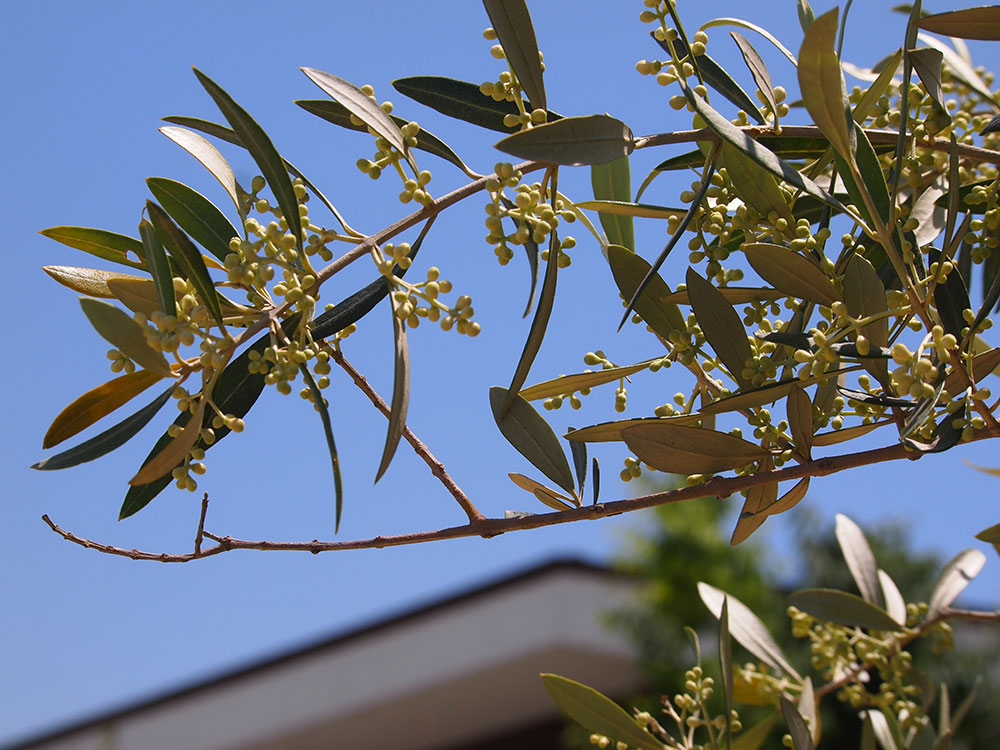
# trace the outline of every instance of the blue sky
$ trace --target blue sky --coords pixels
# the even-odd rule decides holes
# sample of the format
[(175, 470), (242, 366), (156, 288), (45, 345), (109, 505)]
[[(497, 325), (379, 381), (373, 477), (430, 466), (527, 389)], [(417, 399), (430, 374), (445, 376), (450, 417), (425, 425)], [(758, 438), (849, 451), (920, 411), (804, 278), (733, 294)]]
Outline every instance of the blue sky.
[[(394, 93), (388, 82), (407, 75), (445, 75), (477, 82), (495, 78), (499, 69), (481, 35), (487, 16), (476, 2), (330, 4), (306, 0), (280, 11), (272, 2), (181, 1), (165, 4), (115, 2), (14, 4), (4, 12), (9, 33), (3, 50), (2, 196), (13, 282), (7, 316), (9, 362), (3, 391), (4, 547), (0, 589), (5, 611), (0, 629), (0, 742), (203, 676), (320, 634), (360, 623), (543, 560), (566, 555), (608, 560), (643, 516), (569, 525), (492, 539), (325, 555), (234, 553), (178, 567), (108, 557), (62, 542), (38, 520), (43, 512), (77, 534), (122, 546), (169, 552), (191, 548), (199, 496), (168, 490), (140, 515), (120, 523), (115, 520), (128, 478), (162, 428), (162, 420), (106, 459), (64, 472), (32, 473), (46, 426), (64, 405), (109, 377), (104, 344), (82, 316), (74, 294), (51, 281), (39, 269), (42, 264), (89, 265), (88, 257), (38, 235), (38, 229), (61, 224), (93, 226), (134, 235), (147, 192), (143, 180), (158, 174), (187, 182), (225, 206), (225, 196), (199, 164), (157, 132), (159, 117), (176, 114), (222, 119), (189, 70), (194, 64), (225, 87), (263, 125), (283, 154), (317, 182), (355, 226), (371, 232), (408, 211), (396, 201), (397, 184), (369, 181), (352, 165), (372, 153), (370, 139), (337, 129), (296, 108), (291, 100), (323, 96), (297, 69), (308, 65), (375, 88), (379, 95), (452, 145), (476, 169), (486, 172), (499, 157), (491, 147), (497, 135), (449, 120)], [(486, 396), (487, 386), (508, 383), (529, 326), (521, 317), (528, 277), (520, 258), (501, 269), (483, 240), (483, 200), (476, 198), (441, 218), (426, 242), (418, 274), (432, 262), (473, 300), (485, 331), (475, 341), (423, 326), (410, 336), (413, 371), (409, 422), (486, 514), (539, 507), (506, 479), (507, 471), (532, 471), (495, 431)], [(212, 450), (201, 486), (212, 494), (207, 528), (242, 538), (303, 539), (332, 537), (332, 491), (320, 424), (300, 399), (267, 391), (249, 417), (247, 431)], [(570, 116), (606, 112), (625, 120), (637, 134), (690, 127), (690, 120), (666, 106), (668, 93), (634, 72), (634, 62), (658, 52), (637, 19), (642, 3), (531, 3), (545, 62), (549, 108)], [(971, 534), (996, 521), (997, 482), (961, 463), (998, 466), (995, 447), (979, 444), (914, 463), (899, 462), (814, 481), (807, 501), (828, 519), (842, 511), (865, 523), (898, 516), (911, 523), (914, 543), (950, 555), (974, 543)], [(462, 513), (404, 444), (384, 480), (372, 487), (386, 423), (339, 373), (330, 394), (347, 495), (342, 539), (459, 525)], [(657, 343), (633, 330), (614, 333), (621, 306), (597, 247), (579, 231), (573, 266), (563, 275), (551, 329), (528, 382), (582, 369), (582, 353), (599, 348), (621, 364), (657, 355)], [(903, 17), (858, 6), (850, 16), (845, 58), (870, 66), (902, 38)], [(388, 312), (376, 310), (344, 351), (384, 395), (391, 391), (392, 349)], [(712, 17), (741, 15), (768, 27), (795, 51), (802, 39), (791, 0), (752, 12), (739, 2), (680, 3), (690, 30)], [(674, 370), (635, 386), (629, 414), (639, 416), (687, 385)], [(592, 395), (582, 412), (550, 414), (557, 430), (613, 418), (611, 391)], [(616, 479), (624, 453), (614, 448), (599, 453), (604, 468), (603, 499), (623, 498), (628, 490)], [(361, 263), (323, 289), (329, 301), (351, 292), (372, 277)], [(996, 602), (1000, 567), (993, 555), (969, 598)], [(461, 173), (427, 155), (437, 194), (461, 184)], [(639, 251), (649, 259), (662, 247), (662, 226), (647, 222), (639, 227)], [(761, 40), (774, 80), (794, 91), (794, 70)], [(589, 173), (563, 171), (559, 188), (582, 199), (589, 197)], [(635, 185), (655, 163), (676, 151), (636, 154), (632, 168)], [(717, 29), (708, 52), (736, 66), (734, 45)], [(671, 204), (682, 185), (661, 177), (647, 197)], [(248, 156), (225, 149), (243, 184), (255, 173)], [(779, 551), (789, 526), (779, 519), (767, 525)], [(990, 47), (973, 47), (981, 63), (997, 61)], [(664, 272), (673, 285), (683, 270), (677, 264)]]

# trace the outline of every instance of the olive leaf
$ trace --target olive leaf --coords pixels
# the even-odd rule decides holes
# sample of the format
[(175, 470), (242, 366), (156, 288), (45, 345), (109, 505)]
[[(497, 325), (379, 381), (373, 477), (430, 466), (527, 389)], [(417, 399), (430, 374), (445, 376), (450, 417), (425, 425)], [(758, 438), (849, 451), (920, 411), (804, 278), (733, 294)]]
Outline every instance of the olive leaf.
[(727, 747), (731, 750), (732, 718), (732, 711), (734, 691), (732, 652), (732, 647), (729, 628), (728, 601), (724, 598), (719, 617), (718, 647), (720, 671), (721, 673), (726, 722), (725, 727), (725, 734), (727, 742)]
[(749, 382), (743, 377), (742, 373), (747, 361), (754, 357), (740, 317), (733, 307), (712, 284), (699, 275), (694, 269), (689, 267), (686, 276), (687, 290), (691, 305), (700, 326), (708, 342), (731, 375), (741, 388), (749, 386)]
[(334, 481), (335, 495), (335, 534), (338, 531), (343, 509), (343, 488), (339, 457), (335, 442), (327, 403), (307, 364), (301, 364), (300, 370), (313, 398), (313, 403), (320, 417), (330, 457)]
[(260, 169), (278, 204), (287, 223), (289, 233), (296, 238), (297, 244), (301, 251), (302, 231), (297, 199), (284, 161), (265, 132), (247, 112), (234, 101), (230, 95), (211, 79), (195, 68), (194, 72), (199, 81), (214, 101), (230, 125), (239, 142), (250, 154)]
[(777, 502), (778, 482), (773, 482), (752, 487), (747, 492), (747, 496), (730, 540), (731, 546), (736, 546), (744, 541), (763, 524), (767, 517), (763, 511)]
[(157, 290), (156, 285), (151, 279), (136, 279), (116, 277), (107, 279), (107, 285), (114, 298), (121, 302), (131, 311), (142, 313), (149, 317), (158, 310), (163, 310)]
[[(367, 126), (353, 124), (350, 110), (338, 101), (325, 100), (296, 100), (294, 103), (306, 111), (343, 128), (361, 132), (367, 132)], [(480, 176), (469, 168), (453, 149), (433, 134), (421, 127), (415, 136), (416, 144), (412, 147), (435, 155), (455, 165), (471, 178), (476, 179)], [(405, 119), (390, 114), (390, 118), (401, 128), (409, 122)]]
[(580, 373), (556, 378), (531, 386), (520, 391), (518, 395), (529, 401), (573, 392), (611, 382), (646, 369), (654, 359), (632, 365), (607, 368), (597, 371)]
[(756, 209), (763, 216), (767, 216), (773, 211), (790, 223), (794, 225), (794, 218), (774, 176), (730, 143), (722, 143), (720, 156), (736, 192), (744, 202)]
[(115, 295), (108, 286), (108, 279), (129, 279), (137, 281), (149, 281), (145, 278), (117, 272), (95, 269), (65, 266), (50, 266), (41, 267), (49, 276), (59, 283), (81, 294), (92, 297), (105, 298), (115, 298)]
[(115, 306), (89, 298), (80, 298), (80, 304), (88, 319), (97, 332), (123, 354), (141, 367), (163, 377), (173, 377), (174, 374), (162, 353), (151, 348), (147, 342), (141, 326), (125, 313)]
[(643, 728), (625, 711), (615, 703), (596, 690), (569, 679), (553, 674), (543, 673), (541, 677), (546, 688), (558, 706), (573, 720), (590, 731), (641, 750), (664, 750), (665, 746)]
[(169, 400), (174, 390), (174, 385), (171, 385), (152, 402), (134, 414), (101, 433), (61, 453), (44, 459), (30, 467), (37, 470), (56, 470), (68, 468), (99, 458), (121, 446), (138, 433)]
[(720, 617), (723, 603), (728, 603), (729, 627), (731, 636), (755, 656), (778, 672), (783, 672), (796, 681), (801, 682), (802, 678), (790, 664), (764, 624), (749, 608), (738, 599), (730, 594), (703, 582), (698, 582), (698, 594), (705, 605), (716, 618)]
[[(992, 348), (974, 357), (971, 364), (971, 376), (974, 383), (978, 383), (1000, 366), (1000, 348)], [(952, 398), (956, 396), (965, 388), (964, 381), (959, 372), (952, 370), (945, 379), (944, 389)]]
[(77, 434), (115, 410), (163, 378), (160, 374), (145, 369), (123, 375), (94, 388), (80, 396), (63, 409), (56, 417), (48, 429), (43, 439), (43, 448), (50, 448)]
[[(679, 209), (649, 204), (635, 203), (627, 201), (597, 200), (583, 201), (574, 204), (578, 208), (600, 211), (602, 223), (608, 217), (618, 219), (627, 217), (630, 222), (632, 217), (662, 219), (685, 215), (685, 209)], [(609, 234), (609, 244), (617, 244), (621, 245), (624, 243), (612, 241)], [(626, 245), (622, 245), (633, 252), (633, 248)]]
[(195, 412), (188, 421), (179, 434), (158, 453), (144, 462), (135, 475), (129, 480), (129, 484), (135, 486), (144, 485), (169, 475), (174, 468), (183, 462), (200, 437), (202, 422), (206, 408), (206, 400), (201, 399)]
[(502, 434), (515, 449), (554, 483), (569, 493), (574, 492), (574, 482), (572, 473), (565, 455), (553, 430), (528, 402), (515, 393), (509, 394), (506, 388), (495, 386), (490, 388), (489, 397), (494, 417)]
[(928, 31), (952, 37), (980, 40), (1000, 40), (1000, 6), (989, 6), (963, 9), (924, 16), (916, 22), (917, 26)]
[(941, 52), (945, 63), (949, 69), (953, 77), (974, 91), (996, 107), (997, 97), (991, 92), (990, 88), (972, 66), (966, 61), (951, 47), (931, 35), (924, 33), (919, 33), (916, 38), (928, 46)]
[(786, 512), (791, 509), (801, 501), (806, 495), (809, 487), (810, 481), (810, 477), (804, 477), (798, 481), (795, 485), (779, 498), (772, 504), (763, 508), (762, 513), (767, 516), (775, 515)]
[(747, 39), (737, 32), (730, 32), (731, 37), (739, 48), (744, 60), (768, 106), (772, 113), (777, 117), (777, 104), (770, 75), (766, 65), (754, 47)]
[(789, 60), (793, 66), (797, 66), (797, 61), (793, 53), (789, 50), (772, 34), (765, 29), (757, 25), (743, 19), (728, 17), (722, 17), (705, 22), (699, 29), (703, 30), (711, 27), (729, 25), (740, 27), (753, 31), (762, 36), (766, 39)]
[(399, 126), (385, 111), (358, 88), (349, 82), (337, 76), (312, 68), (302, 67), (302, 72), (325, 93), (348, 109), (353, 114), (413, 163), (409, 148)]
[[(734, 305), (778, 300), (786, 296), (784, 293), (770, 288), (726, 287), (716, 288), (727, 301)], [(687, 290), (683, 289), (672, 293), (663, 298), (662, 302), (684, 305), (690, 305), (690, 300)]]
[(808, 1), (809, 0), (797, 0), (797, 12), (801, 28), (802, 28), (803, 32), (808, 32), (808, 31), (815, 19), (814, 13)]
[(813, 408), (811, 400), (803, 388), (797, 385), (792, 385), (787, 400), (786, 409), (789, 426), (795, 445), (804, 460), (811, 460), (811, 450), (814, 427), (813, 422)]
[(706, 429), (668, 423), (665, 419), (625, 427), (621, 434), (627, 446), (638, 458), (651, 467), (663, 472), (688, 475), (693, 474), (710, 474), (740, 467), (770, 456), (769, 452), (759, 446), (729, 434)]
[(793, 593), (789, 596), (790, 604), (815, 617), (851, 627), (855, 627), (878, 631), (901, 632), (906, 628), (897, 622), (882, 608), (856, 595), (834, 589), (817, 588), (801, 590)]
[(795, 705), (783, 695), (779, 695), (780, 707), (791, 737), (793, 750), (814, 750), (815, 746), (807, 723)]
[(218, 259), (224, 261), (227, 255), (231, 253), (230, 243), (233, 238), (238, 238), (240, 233), (217, 207), (209, 199), (182, 183), (162, 177), (153, 177), (146, 180), (150, 191), (169, 216), (187, 233), (204, 248)]
[[(663, 340), (668, 340), (671, 331), (677, 330), (681, 331), (686, 330), (686, 321), (675, 303), (665, 300), (671, 294), (670, 289), (658, 273), (651, 273), (651, 265), (641, 257), (621, 246), (611, 244), (607, 250), (607, 258), (616, 284), (623, 299), (628, 300), (635, 297), (633, 308), (651, 330)], [(636, 292), (643, 280), (649, 278), (646, 289), (637, 297)]]
[(563, 436), (570, 441), (593, 442), (615, 442), (624, 440), (623, 431), (629, 427), (640, 425), (666, 423), (670, 424), (691, 425), (700, 422), (703, 418), (703, 414), (690, 414), (664, 418), (652, 417), (646, 417), (609, 421), (573, 430)]
[(537, 499), (545, 505), (558, 511), (571, 509), (579, 504), (571, 498), (561, 494), (519, 473), (512, 472), (507, 475), (517, 486), (535, 495)]
[(380, 463), (375, 479), (376, 484), (387, 469), (393, 457), (401, 436), (404, 431), (409, 399), (409, 358), (408, 341), (406, 333), (406, 322), (396, 314), (396, 300), (391, 296), (390, 312), (392, 316), (394, 339), (394, 383), (388, 429)]
[(850, 110), (839, 60), (835, 49), (838, 20), (838, 9), (834, 9), (815, 19), (806, 32), (798, 57), (798, 77), (803, 103), (815, 123), (841, 157), (848, 160), (852, 158), (853, 150)]
[(587, 447), (585, 442), (570, 441), (570, 450), (577, 481), (577, 497), (582, 499), (587, 473)]
[(196, 132), (179, 126), (166, 126), (159, 128), (160, 132), (193, 156), (214, 175), (230, 197), (240, 214), (241, 219), (245, 219), (243, 203), (240, 199), (241, 191), (237, 183), (231, 166), (214, 145)]
[(532, 21), (525, 0), (482, 0), (492, 26), (503, 49), (507, 60), (521, 88), (535, 107), (545, 109), (546, 102), (541, 61)]
[[(142, 243), (137, 239), (105, 230), (91, 228), (70, 226), (57, 226), (39, 231), (42, 235), (68, 246), (106, 260), (139, 269), (144, 268)], [(129, 253), (137, 257), (138, 261), (131, 260), (127, 257)]]
[(835, 302), (841, 300), (841, 294), (823, 271), (815, 263), (799, 253), (781, 246), (768, 243), (754, 243), (743, 246), (743, 250), (751, 266), (763, 279), (791, 297), (805, 300), (829, 307)]
[(634, 150), (634, 141), (631, 129), (623, 122), (607, 115), (592, 115), (579, 117), (569, 117), (546, 123), (508, 136), (495, 144), (495, 149), (525, 159), (560, 165), (580, 166), (607, 163), (627, 156)]
[(907, 617), (906, 606), (906, 602), (892, 578), (883, 570), (880, 569), (877, 572), (881, 590), (886, 610), (895, 621), (901, 625), (905, 625)]
[[(631, 196), (630, 166), (628, 158), (624, 157), (606, 163), (591, 165), (591, 183), (595, 200), (610, 202), (614, 204), (630, 202)], [(633, 219), (628, 215), (621, 215), (609, 210), (602, 210), (599, 215), (600, 221), (608, 238), (609, 244), (621, 245), (634, 252), (635, 247)]]
[(934, 617), (945, 608), (951, 605), (958, 596), (979, 573), (986, 562), (986, 556), (979, 550), (970, 548), (959, 553), (948, 562), (935, 585), (929, 601), (928, 618)]
[[(160, 310), (167, 316), (176, 316), (177, 312), (173, 275), (167, 255), (152, 223), (144, 218), (139, 225), (139, 229)], [(131, 310), (133, 306), (122, 300)]]
[[(514, 128), (503, 123), (507, 115), (519, 116), (520, 112), (516, 104), (505, 99), (498, 102), (488, 95), (482, 93), (478, 84), (438, 76), (416, 76), (394, 80), (391, 85), (400, 93), (447, 116), (497, 132), (510, 133)], [(547, 122), (560, 119), (560, 115), (547, 111)]]
[(882, 605), (881, 588), (878, 578), (876, 561), (866, 538), (858, 525), (847, 516), (839, 513), (836, 516), (836, 537), (849, 570), (864, 599), (878, 605)]
[[(851, 317), (859, 319), (885, 314), (888, 309), (885, 288), (877, 272), (870, 262), (859, 254), (854, 254), (848, 264), (843, 278), (844, 300)], [(888, 319), (883, 316), (865, 325), (862, 330), (872, 347), (887, 347), (889, 343)], [(889, 382), (886, 363), (869, 360), (864, 362), (865, 367), (882, 383)]]
[(932, 98), (940, 111), (947, 112), (941, 78), (941, 71), (943, 60), (943, 55), (940, 50), (929, 48), (919, 48), (917, 49), (907, 50), (907, 54), (928, 95)]

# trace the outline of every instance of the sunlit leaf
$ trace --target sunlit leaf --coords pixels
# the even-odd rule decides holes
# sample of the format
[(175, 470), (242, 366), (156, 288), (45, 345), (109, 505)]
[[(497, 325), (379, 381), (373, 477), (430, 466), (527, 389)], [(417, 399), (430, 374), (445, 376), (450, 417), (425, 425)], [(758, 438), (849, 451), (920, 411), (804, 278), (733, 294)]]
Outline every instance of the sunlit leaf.
[(744, 202), (755, 209), (763, 216), (767, 216), (773, 211), (790, 223), (794, 224), (792, 213), (774, 177), (732, 144), (722, 143), (720, 156), (732, 182), (733, 188)]
[(845, 515), (837, 513), (836, 518), (836, 537), (849, 570), (864, 599), (878, 605), (882, 605), (881, 588), (878, 578), (876, 561), (867, 540), (859, 526), (851, 519)]
[[(855, 253), (848, 264), (843, 279), (844, 301), (851, 316), (860, 319), (885, 313), (888, 309), (885, 289), (878, 273), (867, 259)], [(864, 325), (863, 333), (873, 347), (887, 347), (889, 342), (888, 320), (885, 316)], [(864, 366), (881, 382), (887, 382), (886, 364), (867, 361)]]
[[(735, 546), (740, 544), (750, 537), (766, 520), (767, 516), (763, 511), (777, 501), (778, 483), (772, 482), (767, 484), (759, 485), (749, 488), (746, 499), (730, 539), (730, 545)], [(774, 467), (769, 465), (768, 470)]]
[(979, 549), (968, 549), (961, 552), (949, 561), (939, 578), (930, 597), (927, 618), (933, 617), (946, 607), (950, 606), (974, 578), (979, 574), (986, 561), (986, 557)]
[(952, 37), (980, 40), (1000, 40), (1000, 6), (988, 6), (957, 10), (925, 16), (917, 21), (917, 26), (928, 31)]
[(506, 57), (521, 87), (534, 107), (545, 109), (546, 101), (540, 55), (531, 18), (525, 0), (482, 0), (492, 26), (503, 49)]
[(202, 302), (213, 315), (220, 328), (224, 327), (222, 316), (220, 299), (200, 253), (184, 232), (178, 228), (163, 209), (151, 201), (147, 201), (146, 206), (147, 212), (159, 238), (167, 248), (171, 256), (184, 271), (188, 279), (195, 288)]
[(524, 475), (512, 472), (507, 475), (517, 486), (535, 495), (537, 499), (545, 505), (558, 511), (571, 509), (577, 505), (571, 498), (561, 494)]
[(747, 465), (770, 455), (767, 451), (759, 446), (729, 434), (701, 428), (672, 424), (664, 420), (630, 426), (624, 429), (622, 435), (628, 447), (638, 458), (651, 467), (663, 472), (681, 474), (710, 474)]
[(841, 299), (840, 293), (824, 272), (812, 261), (795, 251), (769, 243), (755, 243), (743, 245), (743, 250), (751, 266), (763, 279), (791, 297), (807, 300), (821, 305), (828, 306)]
[(129, 480), (129, 484), (135, 486), (147, 484), (168, 475), (175, 467), (183, 461), (200, 437), (201, 425), (206, 406), (203, 399), (199, 404), (197, 410), (180, 433), (157, 454), (143, 464), (138, 472)]
[(635, 149), (632, 132), (626, 124), (608, 115), (592, 115), (588, 116), (564, 118), (510, 135), (494, 144), (498, 150), (521, 158), (554, 164), (574, 166), (600, 164), (625, 157)]
[(729, 627), (730, 633), (734, 639), (755, 656), (777, 671), (783, 672), (793, 679), (801, 683), (802, 678), (788, 662), (782, 651), (760, 619), (743, 603), (731, 595), (703, 582), (698, 582), (698, 591), (703, 603), (716, 618), (720, 617), (723, 601), (728, 601)]
[(162, 310), (161, 302), (154, 282), (150, 279), (109, 278), (106, 285), (113, 296), (133, 312), (139, 312), (149, 316), (158, 310)]
[(43, 448), (50, 448), (77, 434), (118, 408), (163, 378), (161, 375), (147, 370), (140, 370), (133, 373), (122, 375), (85, 393), (64, 408), (51, 424), (43, 439)]
[(700, 414), (692, 414), (665, 418), (651, 417), (635, 418), (605, 422), (574, 430), (563, 435), (567, 440), (589, 442), (610, 442), (623, 440), (623, 430), (633, 426), (665, 422), (671, 424), (689, 425), (697, 423), (704, 417)]
[(114, 298), (115, 294), (110, 289), (107, 283), (109, 279), (130, 279), (138, 281), (149, 281), (145, 278), (117, 272), (86, 268), (63, 266), (43, 266), (42, 268), (48, 275), (59, 283), (81, 294), (92, 297), (105, 298)]
[[(686, 320), (675, 303), (664, 301), (670, 294), (670, 289), (659, 274), (653, 274), (646, 288), (633, 304), (634, 310), (642, 319), (660, 338), (667, 340), (671, 331), (686, 329)], [(623, 247), (615, 245), (608, 246), (607, 258), (614, 278), (623, 299), (628, 300), (633, 297), (640, 284), (648, 275), (651, 267), (647, 261)]]
[(945, 111), (945, 97), (942, 86), (941, 75), (941, 69), (944, 55), (938, 50), (930, 48), (919, 48), (907, 51), (914, 70), (918, 75), (927, 93), (931, 97), (941, 110)]
[(775, 501), (773, 505), (765, 507), (762, 512), (767, 516), (775, 515), (786, 512), (794, 507), (806, 496), (810, 482), (810, 477), (804, 477), (798, 481), (795, 485)]
[(339, 529), (339, 524), (341, 520), (343, 508), (343, 491), (339, 457), (334, 437), (327, 403), (307, 364), (301, 364), (300, 369), (313, 397), (313, 403), (320, 416), (330, 457), (334, 481), (335, 495), (335, 534)]
[[(143, 251), (141, 242), (131, 237), (104, 230), (83, 227), (65, 226), (58, 226), (42, 230), (38, 233), (70, 247), (81, 250), (97, 257), (134, 268), (143, 268)], [(138, 260), (131, 260), (127, 254), (135, 256)]]
[[(490, 402), (494, 417), (501, 432), (510, 444), (540, 471), (557, 485), (569, 493), (574, 492), (574, 480), (569, 464), (556, 436), (549, 425), (528, 402), (515, 393), (510, 396), (505, 388), (495, 386), (490, 389)], [(504, 415), (503, 407), (509, 400), (509, 406)]]
[(546, 688), (556, 703), (571, 719), (592, 732), (609, 737), (612, 741), (625, 742), (629, 747), (640, 748), (644, 750), (664, 750), (664, 745), (658, 741), (642, 727), (627, 713), (615, 703), (594, 689), (560, 676), (552, 674), (542, 674), (541, 676)]
[(583, 389), (597, 386), (617, 380), (647, 368), (652, 360), (627, 366), (609, 368), (593, 372), (580, 373), (561, 377), (542, 382), (520, 391), (518, 395), (529, 401), (578, 391)]
[(57, 470), (72, 467), (101, 457), (121, 446), (139, 432), (168, 401), (174, 389), (172, 385), (152, 402), (139, 411), (105, 431), (61, 453), (44, 459), (30, 467), (37, 470)]
[[(627, 218), (631, 221), (631, 217), (662, 219), (683, 216), (686, 210), (648, 204), (636, 203), (625, 201), (599, 200), (579, 202), (575, 204), (577, 208), (599, 211), (603, 222), (605, 216), (612, 217), (616, 219)], [(609, 234), (609, 243), (621, 245), (623, 243), (614, 241)], [(624, 245), (628, 250), (633, 251), (631, 247)], [(601, 165), (595, 165), (595, 169)]]
[[(166, 316), (176, 316), (177, 312), (173, 275), (167, 255), (152, 223), (147, 219), (143, 218), (139, 225), (139, 231), (142, 239), (147, 260), (160, 309)], [(129, 302), (122, 300), (130, 309), (134, 309)]]
[(781, 710), (791, 737), (793, 750), (814, 750), (814, 744), (807, 724), (795, 705), (782, 694), (779, 698)]
[(143, 368), (163, 377), (172, 377), (173, 373), (162, 353), (151, 348), (146, 341), (142, 328), (132, 318), (115, 306), (89, 298), (81, 298), (80, 303), (86, 316), (97, 332), (123, 354)]
[(387, 469), (393, 457), (401, 436), (405, 427), (409, 396), (409, 355), (406, 322), (396, 314), (396, 301), (391, 297), (392, 303), (389, 308), (392, 316), (394, 339), (394, 383), (388, 429), (381, 460), (375, 479), (376, 484)]
[(798, 57), (798, 79), (804, 105), (816, 124), (842, 158), (852, 159), (853, 149), (849, 124), (850, 117), (844, 81), (835, 47), (838, 22), (838, 9), (834, 9), (815, 19), (806, 33)]
[[(628, 203), (631, 199), (631, 187), (629, 161), (627, 157), (602, 164), (596, 164), (591, 167), (591, 181), (594, 197), (598, 201), (609, 201), (615, 203)], [(633, 220), (629, 215), (617, 215), (610, 211), (601, 210), (600, 220), (610, 244), (622, 245), (630, 250), (635, 251)]]
[(868, 710), (863, 712), (866, 723), (871, 729), (871, 731), (877, 739), (883, 750), (900, 750), (900, 746), (889, 725), (886, 714), (879, 710)]
[(771, 112), (777, 115), (777, 104), (770, 75), (766, 65), (754, 47), (747, 39), (737, 32), (730, 32), (730, 35), (739, 48), (746, 64), (751, 73)]
[(176, 143), (202, 163), (216, 178), (224, 188), (243, 218), (243, 207), (240, 197), (240, 189), (236, 181), (232, 168), (215, 146), (202, 136), (186, 128), (175, 126), (165, 126), (158, 129), (161, 133)]
[(898, 623), (882, 608), (856, 595), (834, 589), (806, 589), (792, 593), (789, 597), (790, 604), (815, 617), (844, 625), (872, 630), (898, 632), (904, 630), (903, 626)]
[[(734, 305), (777, 300), (787, 296), (781, 292), (768, 288), (726, 287), (719, 287), (718, 290), (727, 301)], [(674, 292), (665, 297), (660, 301), (681, 305), (690, 305), (690, 299), (686, 289)]]
[(156, 199), (176, 224), (219, 260), (224, 260), (231, 251), (229, 246), (232, 239), (239, 237), (240, 233), (211, 201), (184, 184), (167, 178), (153, 177), (146, 180), (147, 185)]
[(737, 18), (724, 17), (711, 20), (701, 25), (701, 30), (716, 26), (731, 25), (747, 29), (756, 32), (765, 38), (789, 60), (793, 66), (798, 64), (794, 55), (780, 41), (764, 28), (750, 22)]
[(727, 746), (730, 746), (732, 730), (732, 710), (734, 693), (733, 676), (732, 647), (729, 626), (728, 601), (724, 598), (719, 617), (719, 626), (718, 645), (720, 669), (722, 679), (723, 695), (726, 721), (725, 728)]
[(892, 578), (884, 571), (884, 570), (880, 569), (877, 572), (883, 599), (886, 606), (886, 610), (893, 619), (901, 625), (905, 625), (907, 617), (906, 610), (906, 602)]
[(989, 87), (971, 65), (967, 62), (951, 47), (931, 35), (924, 33), (919, 33), (916, 37), (928, 46), (941, 52), (945, 63), (951, 72), (952, 76), (983, 97), (986, 101), (996, 105), (997, 100), (991, 91)]
[(288, 231), (296, 240), (301, 251), (302, 229), (297, 200), (284, 161), (265, 132), (255, 120), (216, 83), (198, 70), (193, 70), (202, 85), (213, 99), (239, 139), (240, 144), (248, 151), (259, 168), (276, 199), (288, 226)]
[(813, 431), (813, 408), (811, 400), (803, 388), (793, 385), (788, 396), (786, 405), (787, 417), (791, 434), (796, 446), (805, 460), (811, 460), (811, 451)]
[(686, 276), (687, 292), (699, 326), (721, 362), (725, 365), (731, 375), (742, 388), (750, 384), (742, 374), (748, 360), (752, 359), (753, 355), (741, 318), (732, 306), (713, 285), (698, 274), (694, 269), (689, 267)]
[(814, 13), (808, 1), (809, 0), (797, 0), (797, 15), (803, 32), (808, 32), (815, 19)]

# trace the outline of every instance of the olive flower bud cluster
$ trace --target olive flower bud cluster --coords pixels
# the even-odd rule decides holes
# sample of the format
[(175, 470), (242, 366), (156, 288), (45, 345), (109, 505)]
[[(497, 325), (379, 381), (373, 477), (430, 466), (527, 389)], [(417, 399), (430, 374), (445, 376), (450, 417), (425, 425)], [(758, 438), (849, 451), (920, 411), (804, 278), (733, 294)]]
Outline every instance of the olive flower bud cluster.
[[(525, 106), (526, 102), (522, 98), (522, 89), (512, 70), (508, 69), (500, 73), (497, 80), (483, 82), (480, 86), (480, 92), (498, 102), (504, 101), (515, 103), (518, 109), (518, 114), (511, 113), (504, 116), (503, 123), (506, 127), (512, 128), (519, 127), (526, 129), (536, 125), (546, 123), (547, 113), (544, 109), (538, 108), (531, 110)], [(490, 50), (491, 56), (499, 60), (506, 60), (506, 54), (501, 44), (497, 43), (492, 46)], [(498, 37), (494, 28), (486, 28), (483, 33), (483, 37), (489, 41), (496, 41)], [(539, 51), (539, 59), (541, 70), (545, 70), (543, 54)]]
[[(542, 184), (537, 182), (530, 185), (518, 184), (520, 175), (515, 173), (510, 164), (496, 164), (496, 175), (510, 175), (492, 180), (486, 184), (492, 199), (486, 207), (487, 218), (485, 222), (488, 232), (486, 241), (496, 246), (494, 251), (501, 265), (506, 265), (514, 256), (510, 245), (543, 244), (559, 225), (561, 218), (571, 223), (576, 220), (576, 215), (561, 198), (557, 197), (553, 204), (546, 201), (542, 194)], [(567, 236), (560, 240), (558, 261), (560, 268), (568, 267), (572, 261), (567, 251), (576, 245), (575, 237)], [(509, 235), (504, 232), (503, 219), (512, 219), (515, 229)], [(511, 201), (504, 193), (504, 187), (516, 187), (516, 194)], [(548, 248), (542, 250), (542, 259), (548, 261)]]

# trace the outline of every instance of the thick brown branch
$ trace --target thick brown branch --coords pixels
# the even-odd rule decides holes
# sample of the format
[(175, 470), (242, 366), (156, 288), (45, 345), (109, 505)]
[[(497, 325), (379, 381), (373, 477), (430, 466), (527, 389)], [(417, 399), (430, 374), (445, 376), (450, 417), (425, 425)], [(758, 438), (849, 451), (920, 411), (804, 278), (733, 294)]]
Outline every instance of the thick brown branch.
[[(404, 425), (402, 435), (421, 459), (427, 464), (433, 474), (455, 499), (468, 516), (471, 526), (485, 519), (485, 516), (477, 509), (449, 474), (442, 463), (431, 453), (427, 447), (412, 431), (408, 425)], [(391, 409), (368, 382), (346, 359), (340, 350), (329, 349), (332, 358), (352, 379), (357, 386), (386, 418), (390, 418)]]

